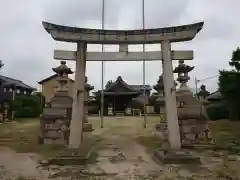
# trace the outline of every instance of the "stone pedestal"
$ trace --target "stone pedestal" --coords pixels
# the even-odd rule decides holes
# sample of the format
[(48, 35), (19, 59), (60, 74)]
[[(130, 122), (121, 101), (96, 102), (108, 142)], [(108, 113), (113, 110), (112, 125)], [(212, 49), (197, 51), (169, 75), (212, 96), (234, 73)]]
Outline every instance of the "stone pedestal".
[(53, 97), (50, 101), (50, 107), (46, 108), (43, 109), (43, 113), (40, 117), (40, 127), (39, 144), (49, 144), (66, 145), (68, 144), (69, 136), (69, 127), (71, 118), (72, 108), (71, 109), (72, 103), (72, 98), (68, 96), (68, 91), (57, 91)]
[(66, 145), (68, 144), (69, 132), (69, 126), (70, 120), (66, 117), (69, 116), (69, 111), (68, 113), (67, 109), (61, 108), (45, 108), (43, 111), (43, 113), (40, 118), (40, 129), (39, 144), (49, 144)]
[(0, 113), (0, 122), (3, 122), (3, 115), (4, 114)]
[(156, 157), (163, 163), (166, 164), (201, 164), (200, 157), (197, 157), (194, 155), (189, 151), (181, 149), (182, 150), (170, 150), (168, 151), (164, 149), (157, 149), (155, 152)]
[(167, 122), (166, 121), (162, 121), (156, 125), (156, 133), (157, 137), (161, 140), (164, 140), (165, 139), (164, 135), (165, 131), (167, 134)]
[[(70, 69), (66, 66), (65, 62), (61, 62), (60, 66), (52, 69), (59, 74), (58, 80), (60, 85), (59, 89), (55, 93), (51, 99), (49, 103), (49, 107), (44, 109), (42, 114), (40, 118), (40, 125), (39, 144), (52, 144), (65, 145), (69, 144), (70, 126), (72, 119), (72, 109), (73, 99), (69, 95), (68, 90), (65, 86), (68, 79), (66, 75), (72, 73)], [(91, 124), (86, 123), (88, 114), (87, 112), (88, 106), (88, 94), (89, 90), (93, 89), (93, 87), (85, 84), (86, 95), (84, 102), (83, 108), (84, 112), (78, 117), (78, 121), (82, 123), (80, 127), (76, 126), (74, 130), (86, 132), (92, 132), (93, 130)], [(84, 122), (85, 119), (85, 124)]]
[[(83, 122), (83, 132), (88, 133), (88, 132), (92, 132), (93, 131), (92, 124), (88, 123), (88, 111), (89, 95), (89, 91), (93, 89), (93, 87), (88, 84), (85, 84), (84, 100), (84, 107)], [(85, 83), (87, 83), (87, 77), (85, 80)]]
[(177, 103), (178, 121), (180, 132), (181, 146), (181, 150), (174, 150), (168, 146), (168, 130), (167, 126), (168, 124), (164, 121), (160, 122), (156, 127), (156, 129), (158, 136), (163, 142), (162, 149), (156, 150), (156, 154), (157, 158), (161, 160), (164, 163), (181, 163), (179, 164), (186, 163), (200, 163), (199, 157), (195, 157), (194, 155), (190, 153), (189, 149), (196, 148), (200, 148), (198, 147), (205, 148), (214, 147), (212, 138), (210, 132), (205, 114), (205, 110), (200, 101), (193, 97), (192, 93), (184, 88), (184, 90), (177, 91)]

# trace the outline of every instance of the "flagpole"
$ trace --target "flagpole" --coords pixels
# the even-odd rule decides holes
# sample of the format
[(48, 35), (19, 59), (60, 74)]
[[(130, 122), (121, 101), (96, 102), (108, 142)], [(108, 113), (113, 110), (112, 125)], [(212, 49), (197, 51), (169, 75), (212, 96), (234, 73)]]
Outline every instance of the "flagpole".
[[(143, 60), (143, 78), (144, 94), (144, 128), (146, 128), (147, 121), (146, 116), (146, 92), (145, 73), (146, 70), (145, 65), (145, 60)], [(142, 28), (144, 31), (145, 27), (145, 0), (142, 0)], [(145, 52), (145, 44), (143, 44), (143, 52)], [(145, 40), (145, 35), (144, 38)]]
[[(101, 78), (101, 115), (100, 113), (101, 117), (101, 128), (103, 128), (103, 121), (104, 105), (104, 92), (103, 94), (104, 86), (104, 61), (101, 61), (101, 67), (102, 71)], [(102, 30), (104, 30), (105, 22), (105, 0), (102, 0), (102, 20), (101, 18), (102, 22)], [(104, 52), (104, 46), (102, 43), (102, 52)]]

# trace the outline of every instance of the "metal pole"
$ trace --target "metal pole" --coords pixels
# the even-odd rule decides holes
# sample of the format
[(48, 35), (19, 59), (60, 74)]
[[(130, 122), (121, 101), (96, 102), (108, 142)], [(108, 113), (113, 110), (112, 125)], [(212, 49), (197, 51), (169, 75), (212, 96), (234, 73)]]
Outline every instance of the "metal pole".
[[(104, 88), (104, 61), (101, 61), (102, 74), (101, 77), (101, 115), (100, 113), (101, 117), (101, 128), (103, 128), (103, 121), (104, 105), (104, 92), (103, 94)], [(102, 30), (104, 29), (105, 21), (105, 0), (102, 0)], [(102, 43), (102, 52), (104, 52), (104, 46)]]
[[(145, 83), (146, 85), (145, 80), (145, 60), (143, 60), (143, 77), (144, 93), (144, 128), (146, 128), (147, 121), (146, 117), (147, 119), (146, 114), (146, 89), (145, 85), (146, 87)], [(144, 31), (145, 28), (145, 0), (142, 0), (142, 27)], [(143, 52), (145, 52), (145, 44), (143, 44)], [(144, 38), (145, 40), (145, 35)]]
[(197, 90), (198, 86), (198, 81), (196, 77), (195, 78), (195, 85), (196, 97), (197, 99), (198, 88)]

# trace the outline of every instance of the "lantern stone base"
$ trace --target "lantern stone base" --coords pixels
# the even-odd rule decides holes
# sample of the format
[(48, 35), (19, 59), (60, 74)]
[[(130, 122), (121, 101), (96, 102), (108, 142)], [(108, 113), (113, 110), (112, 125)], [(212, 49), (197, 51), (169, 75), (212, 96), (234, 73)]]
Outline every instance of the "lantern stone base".
[(189, 151), (183, 149), (177, 150), (172, 150), (156, 149), (155, 151), (155, 155), (158, 160), (159, 160), (164, 164), (201, 164), (200, 157), (195, 156)]
[(83, 126), (83, 132), (92, 132), (93, 131), (92, 124), (88, 123), (84, 123)]
[(3, 115), (4, 114), (0, 113), (0, 122), (3, 122)]
[(64, 166), (65, 165), (84, 165), (88, 159), (90, 154), (89, 151), (85, 150), (84, 150), (81, 148), (77, 149), (66, 149), (56, 156), (57, 157), (50, 158), (44, 161), (43, 161), (39, 163), (43, 166), (54, 165)]

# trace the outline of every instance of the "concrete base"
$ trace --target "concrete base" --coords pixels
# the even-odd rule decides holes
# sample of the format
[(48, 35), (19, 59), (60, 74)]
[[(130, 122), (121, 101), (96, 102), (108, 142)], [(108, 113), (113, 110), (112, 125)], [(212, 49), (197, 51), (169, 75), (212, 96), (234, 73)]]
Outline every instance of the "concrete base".
[(189, 151), (183, 150), (171, 150), (167, 151), (162, 149), (158, 149), (155, 151), (155, 155), (162, 163), (167, 164), (201, 164), (200, 157), (193, 156)]
[(83, 132), (92, 132), (93, 131), (92, 124), (86, 123), (84, 123), (83, 126)]
[(190, 149), (194, 149), (199, 150), (197, 149), (204, 150), (211, 150), (218, 149), (218, 147), (214, 144), (194, 144), (190, 145), (183, 145), (183, 148)]
[(67, 157), (58, 157), (50, 159), (48, 159), (48, 165), (57, 165), (61, 166), (68, 165), (84, 165), (86, 163), (87, 159), (87, 157), (83, 157), (79, 156), (80, 157), (75, 156), (77, 157), (65, 156)]
[(64, 166), (65, 165), (84, 165), (88, 159), (90, 154), (88, 150), (86, 149), (78, 148), (80, 149), (65, 149), (54, 157), (48, 159), (45, 161), (39, 163), (43, 166), (54, 165)]

